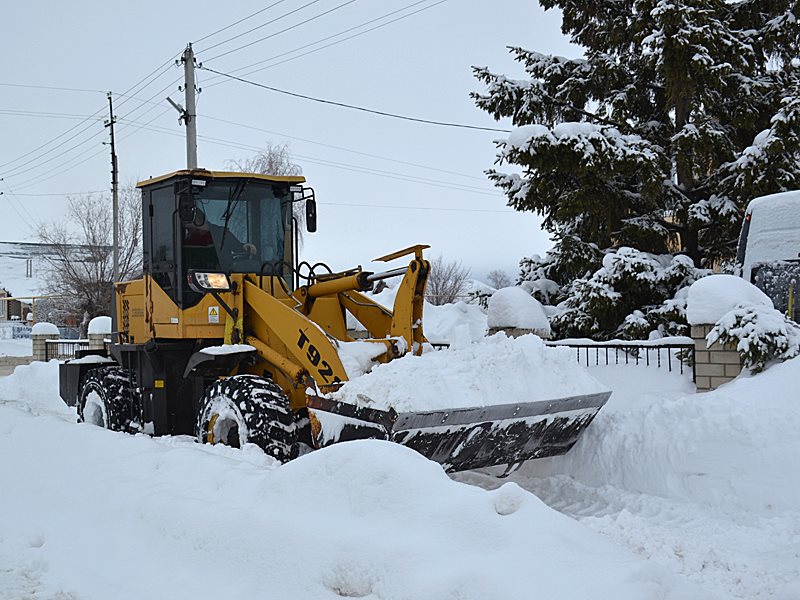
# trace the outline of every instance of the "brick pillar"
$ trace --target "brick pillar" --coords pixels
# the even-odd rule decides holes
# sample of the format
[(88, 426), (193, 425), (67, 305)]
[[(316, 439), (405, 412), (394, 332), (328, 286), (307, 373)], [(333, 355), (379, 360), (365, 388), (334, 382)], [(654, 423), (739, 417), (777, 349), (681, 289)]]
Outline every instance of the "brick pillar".
[(101, 333), (89, 333), (88, 336), (89, 343), (88, 348), (91, 350), (103, 350), (105, 347), (105, 339), (107, 336), (107, 334)]
[(41, 322), (34, 325), (31, 330), (32, 348), (32, 356), (34, 361), (47, 361), (46, 346), (46, 340), (51, 339), (59, 339), (60, 335), (58, 328), (53, 324), (45, 322)]
[(740, 374), (742, 367), (740, 355), (733, 344), (722, 345), (718, 341), (709, 347), (706, 346), (706, 337), (713, 327), (710, 323), (691, 326), (691, 333), (695, 346), (695, 364), (696, 386), (698, 391), (706, 391), (715, 389), (733, 379)]

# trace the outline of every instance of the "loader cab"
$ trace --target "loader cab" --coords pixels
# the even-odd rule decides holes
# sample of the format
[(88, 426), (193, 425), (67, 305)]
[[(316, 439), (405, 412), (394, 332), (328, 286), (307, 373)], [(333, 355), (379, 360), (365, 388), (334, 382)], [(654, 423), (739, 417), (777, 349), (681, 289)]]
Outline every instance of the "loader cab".
[(292, 209), (297, 201), (309, 198), (313, 209), (313, 192), (301, 186), (306, 180), (300, 176), (279, 176), (194, 170), (178, 172), (141, 182), (143, 214), (143, 253), (144, 269), (180, 308), (188, 308), (198, 303), (203, 295), (189, 288), (188, 275), (191, 270), (227, 273), (250, 273), (281, 276), (290, 288), (294, 286), (292, 265), (296, 259), (297, 233)]

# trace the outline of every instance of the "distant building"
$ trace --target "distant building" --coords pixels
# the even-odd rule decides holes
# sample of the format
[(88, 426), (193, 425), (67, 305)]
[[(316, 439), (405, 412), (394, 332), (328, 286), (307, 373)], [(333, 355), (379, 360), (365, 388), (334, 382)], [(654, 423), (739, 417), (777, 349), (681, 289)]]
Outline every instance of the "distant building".
[[(15, 321), (26, 321), (29, 313), (35, 314), (35, 303), (29, 298), (42, 295), (45, 287), (47, 272), (45, 258), (56, 258), (57, 254), (51, 245), (45, 244), (25, 242), (0, 242), (0, 322)], [(19, 298), (19, 300), (11, 300), (3, 301), (2, 298)]]

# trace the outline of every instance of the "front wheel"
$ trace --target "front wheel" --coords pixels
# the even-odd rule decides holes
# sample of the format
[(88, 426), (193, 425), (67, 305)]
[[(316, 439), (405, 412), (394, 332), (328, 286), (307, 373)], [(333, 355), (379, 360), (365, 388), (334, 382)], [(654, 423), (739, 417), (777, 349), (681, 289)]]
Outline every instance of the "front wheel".
[(296, 428), (288, 399), (279, 386), (268, 380), (254, 375), (237, 375), (217, 381), (207, 389), (201, 401), (196, 428), (197, 439), (202, 443), (220, 443), (241, 449), (246, 443), (255, 443), (268, 454), (283, 462), (290, 460), (294, 455), (296, 444)]

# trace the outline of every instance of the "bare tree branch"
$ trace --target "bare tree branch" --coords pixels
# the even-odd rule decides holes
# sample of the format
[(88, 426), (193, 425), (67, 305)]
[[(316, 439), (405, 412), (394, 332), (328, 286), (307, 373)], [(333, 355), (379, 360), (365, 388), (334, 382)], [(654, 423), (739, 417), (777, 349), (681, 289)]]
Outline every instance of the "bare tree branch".
[[(48, 275), (43, 287), (46, 293), (63, 297), (62, 301), (52, 303), (54, 312), (63, 318), (68, 314), (80, 321), (102, 314), (109, 315), (113, 309), (113, 292), (112, 209), (110, 196), (89, 196), (69, 197), (66, 218), (59, 222), (42, 222), (38, 224), (35, 235), (39, 242), (50, 246), (52, 253), (42, 257)], [(142, 228), (142, 215), (140, 194), (135, 188), (128, 186), (120, 190), (120, 280), (128, 280), (141, 276), (142, 266), (141, 242)]]
[(447, 262), (440, 256), (431, 262), (431, 269), (428, 279), (426, 298), (431, 304), (441, 305), (455, 302), (459, 297), (464, 295), (466, 288), (466, 280), (470, 274), (470, 270), (462, 265), (460, 261)]
[(487, 276), (490, 285), (496, 289), (500, 289), (502, 288), (511, 286), (512, 281), (509, 275), (504, 271), (500, 269), (496, 269), (489, 272)]

